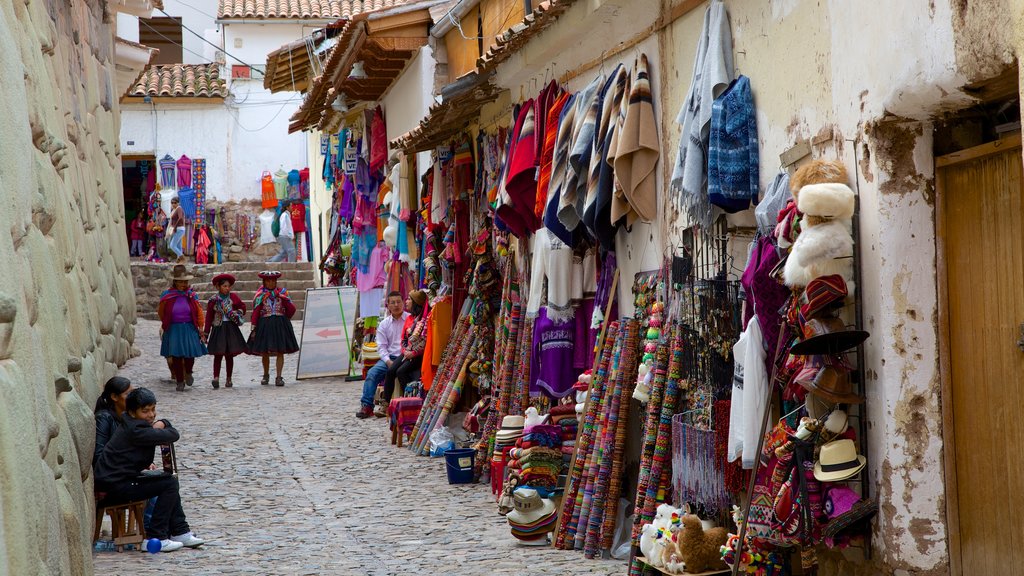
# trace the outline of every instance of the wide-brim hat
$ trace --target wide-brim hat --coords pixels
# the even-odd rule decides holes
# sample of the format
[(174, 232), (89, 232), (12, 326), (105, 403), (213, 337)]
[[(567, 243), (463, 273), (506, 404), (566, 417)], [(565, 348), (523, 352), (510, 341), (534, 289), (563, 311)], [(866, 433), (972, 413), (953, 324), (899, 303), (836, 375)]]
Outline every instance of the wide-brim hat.
[(506, 515), (509, 522), (521, 525), (531, 525), (554, 513), (555, 507), (553, 501), (541, 498), (536, 490), (528, 488), (518, 488), (513, 495), (515, 509)]
[(849, 439), (840, 439), (824, 444), (821, 448), (818, 461), (814, 466), (814, 477), (821, 482), (838, 482), (849, 478), (859, 473), (866, 465), (866, 458), (858, 454), (854, 441)]
[(232, 285), (236, 283), (236, 279), (233, 275), (226, 273), (222, 273), (213, 277), (211, 283), (215, 286), (219, 286), (222, 282), (227, 281)]
[(282, 277), (282, 272), (277, 270), (264, 270), (257, 274), (259, 278), (264, 279), (276, 279)]
[(810, 363), (795, 377), (796, 382), (810, 392), (827, 400), (838, 403), (856, 404), (863, 403), (865, 399), (853, 392), (853, 386), (849, 376), (849, 371), (842, 367), (829, 364), (821, 365), (817, 367)]
[(839, 318), (814, 318), (805, 322), (802, 328), (804, 338), (790, 349), (790, 353), (797, 355), (836, 355), (847, 351), (861, 344), (871, 335), (867, 332), (862, 330), (853, 330), (847, 329), (844, 323)]
[(189, 273), (185, 265), (179, 264), (173, 267), (170, 279), (172, 282), (177, 281), (190, 281), (194, 279), (193, 275)]
[(816, 278), (808, 283), (801, 298), (801, 304), (800, 311), (802, 316), (808, 320), (819, 316), (842, 304), (848, 294), (848, 288), (842, 276), (836, 274)]
[(861, 521), (868, 519), (875, 515), (878, 510), (878, 504), (874, 499), (869, 498), (855, 503), (848, 511), (834, 518), (827, 523), (822, 531), (822, 535), (827, 538), (834, 538), (842, 532)]

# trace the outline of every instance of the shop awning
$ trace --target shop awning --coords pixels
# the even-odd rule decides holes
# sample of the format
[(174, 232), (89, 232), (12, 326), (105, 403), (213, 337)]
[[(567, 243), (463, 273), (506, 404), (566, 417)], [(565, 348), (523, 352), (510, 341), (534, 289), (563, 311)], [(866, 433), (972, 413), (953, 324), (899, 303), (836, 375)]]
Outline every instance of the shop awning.
[(550, 0), (538, 4), (532, 13), (497, 37), (494, 44), (477, 61), (477, 69), (464, 75), (441, 90), (442, 102), (431, 107), (427, 115), (416, 128), (392, 141), (391, 145), (409, 153), (431, 149), (439, 145), (465, 128), (479, 113), (483, 106), (497, 99), (502, 90), (492, 83), (491, 79), (496, 68), (554, 22), (576, 0)]
[[(315, 129), (324, 129), (337, 123), (341, 115), (331, 107), (338, 95), (343, 94), (349, 107), (362, 102), (375, 102), (381, 99), (405, 69), (406, 65), (427, 42), (431, 17), (428, 9), (444, 0), (425, 0), (418, 2), (409, 2), (403, 6), (359, 14), (346, 23), (325, 62), (322, 74), (313, 79), (304, 102), (292, 117), (288, 132)], [(363, 62), (364, 78), (349, 77), (356, 62)]]
[(320, 73), (320, 59), (318, 53), (326, 40), (335, 37), (340, 31), (345, 22), (340, 20), (341, 24), (337, 27), (329, 27), (316, 31), (312, 34), (294, 42), (287, 44), (268, 54), (264, 79), (264, 88), (274, 93), (285, 91), (305, 92), (312, 78)]

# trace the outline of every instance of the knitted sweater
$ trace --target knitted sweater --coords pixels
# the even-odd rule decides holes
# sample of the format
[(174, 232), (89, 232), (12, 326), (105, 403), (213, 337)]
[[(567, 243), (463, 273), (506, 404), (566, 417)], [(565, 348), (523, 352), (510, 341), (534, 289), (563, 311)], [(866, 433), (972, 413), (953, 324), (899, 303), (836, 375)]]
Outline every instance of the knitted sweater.
[(746, 210), (752, 202), (757, 204), (759, 181), (759, 152), (755, 110), (749, 80), (746, 76), (741, 75), (713, 102), (708, 157), (708, 194), (710, 203), (730, 213)]

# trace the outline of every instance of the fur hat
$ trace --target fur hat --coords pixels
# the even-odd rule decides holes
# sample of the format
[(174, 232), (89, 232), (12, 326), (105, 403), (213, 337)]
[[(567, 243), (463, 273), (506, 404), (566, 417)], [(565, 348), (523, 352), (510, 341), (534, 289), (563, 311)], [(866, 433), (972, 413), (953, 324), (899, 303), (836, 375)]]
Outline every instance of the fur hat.
[(798, 209), (803, 213), (809, 216), (817, 216), (838, 219), (851, 219), (855, 209), (855, 194), (847, 185), (839, 183), (817, 183), (805, 185), (800, 191), (798, 198)]
[(799, 199), (799, 195), (803, 187), (812, 184), (833, 183), (846, 185), (849, 181), (848, 174), (844, 165), (837, 161), (825, 160), (815, 160), (798, 169), (790, 179), (790, 188), (795, 199)]
[(798, 236), (784, 265), (784, 282), (789, 287), (805, 287), (816, 278), (837, 274), (846, 282), (848, 294), (854, 294), (853, 277), (853, 260), (854, 252), (853, 239), (847, 229), (845, 222), (833, 220), (803, 229)]

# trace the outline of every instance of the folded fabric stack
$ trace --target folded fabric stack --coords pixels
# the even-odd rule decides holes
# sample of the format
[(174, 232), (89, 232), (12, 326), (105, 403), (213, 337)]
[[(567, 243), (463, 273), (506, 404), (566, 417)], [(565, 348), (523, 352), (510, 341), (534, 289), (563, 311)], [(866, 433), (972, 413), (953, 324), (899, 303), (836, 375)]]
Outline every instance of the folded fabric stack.
[(561, 428), (556, 425), (535, 425), (525, 428), (523, 437), (516, 444), (517, 448), (510, 453), (510, 457), (520, 470), (523, 484), (532, 487), (555, 488), (561, 469)]
[(549, 413), (551, 423), (560, 427), (562, 462), (562, 474), (567, 473), (575, 448), (575, 444), (578, 428), (578, 419), (575, 410), (575, 405), (571, 404), (554, 406)]

